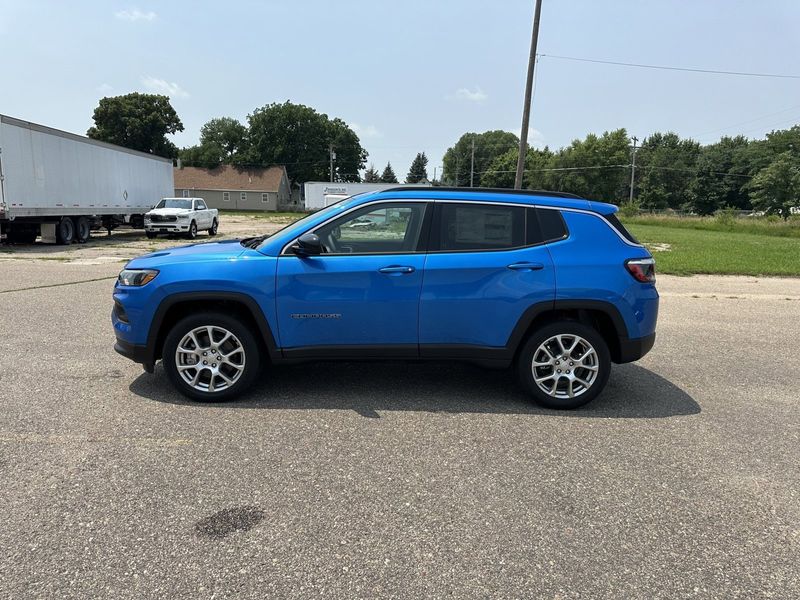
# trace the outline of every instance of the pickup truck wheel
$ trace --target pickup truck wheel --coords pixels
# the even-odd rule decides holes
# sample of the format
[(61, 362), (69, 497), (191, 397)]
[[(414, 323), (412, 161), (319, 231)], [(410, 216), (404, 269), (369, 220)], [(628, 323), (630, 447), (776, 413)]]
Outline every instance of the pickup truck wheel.
[(189, 230), (187, 236), (190, 239), (195, 239), (197, 235), (197, 226), (195, 221), (193, 220), (189, 226)]
[(56, 227), (56, 231), (57, 243), (63, 245), (71, 244), (75, 236), (75, 225), (72, 219), (68, 217), (63, 217)]
[(218, 228), (218, 222), (216, 218), (215, 218), (212, 223), (211, 227), (208, 231), (209, 236), (214, 236), (217, 234)]
[(519, 355), (518, 368), (520, 379), (537, 403), (553, 409), (573, 409), (585, 405), (599, 395), (607, 383), (611, 366), (610, 354), (607, 345), (601, 335), (594, 329), (581, 323), (570, 321), (562, 321), (539, 328), (528, 339)]
[(149, 239), (153, 239), (157, 237), (157, 232), (153, 231), (146, 231), (146, 237)]
[(250, 386), (258, 375), (261, 359), (258, 344), (248, 329), (238, 319), (218, 313), (208, 312), (187, 317), (176, 324), (166, 336), (161, 360), (170, 379), (179, 392), (192, 399), (213, 402), (230, 400), (238, 396)]

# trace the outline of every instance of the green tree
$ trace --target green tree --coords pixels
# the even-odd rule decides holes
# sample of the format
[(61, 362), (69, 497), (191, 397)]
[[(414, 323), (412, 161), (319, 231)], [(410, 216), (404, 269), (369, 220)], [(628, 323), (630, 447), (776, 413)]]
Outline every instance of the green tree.
[(700, 144), (692, 140), (681, 140), (677, 134), (670, 132), (663, 134), (658, 132), (646, 137), (637, 153), (636, 184), (635, 197), (644, 208), (653, 209), (680, 208), (689, 202), (689, 189), (693, 179), (701, 151)]
[(744, 186), (749, 182), (753, 153), (750, 143), (743, 135), (734, 137), (723, 137), (719, 142), (703, 147), (697, 162), (696, 176), (690, 184), (689, 195), (692, 209), (700, 214), (711, 214), (722, 208), (751, 209), (750, 197)]
[(456, 144), (447, 150), (443, 159), (443, 172), (442, 179), (455, 185), (470, 186), (470, 171), (472, 155), (472, 146), (473, 140), (475, 149), (474, 166), (474, 183), (478, 185), (484, 173), (496, 158), (519, 146), (519, 139), (512, 133), (500, 130), (495, 130), (482, 133), (466, 133), (460, 137)]
[(625, 199), (628, 191), (630, 172), (630, 154), (629, 139), (625, 128), (601, 134), (588, 134), (584, 140), (574, 140), (569, 146), (558, 151), (553, 158), (552, 164), (555, 169), (552, 173), (551, 189), (573, 193), (589, 198), (609, 202), (620, 202)]
[(406, 178), (406, 183), (414, 184), (428, 179), (427, 167), (428, 159), (424, 152), (417, 154), (410, 167), (410, 169)]
[(302, 182), (315, 180), (326, 181), (330, 179), (329, 148), (332, 144), (336, 154), (334, 179), (340, 181), (360, 181), (359, 172), (366, 163), (367, 152), (361, 146), (358, 136), (340, 119), (330, 119), (312, 108), (288, 102), (281, 104), (274, 103), (255, 110), (248, 118), (248, 148), (235, 163), (240, 164), (271, 165), (284, 164), (293, 182)]
[[(553, 180), (550, 170), (553, 159), (553, 153), (546, 147), (542, 150), (528, 148), (524, 167), (523, 180), (523, 189), (529, 189), (546, 190), (551, 189)], [(494, 159), (480, 179), (481, 187), (502, 188), (513, 188), (515, 178), (518, 156), (518, 149), (513, 149)]]
[(165, 137), (185, 129), (167, 96), (150, 94), (131, 93), (126, 95), (102, 98), (93, 114), (94, 125), (87, 130), (88, 137), (136, 150), (169, 158), (175, 158), (178, 154), (177, 147)]
[(387, 163), (386, 167), (381, 175), (380, 180), (381, 183), (398, 183), (398, 181), (390, 163)]
[(372, 163), (366, 170), (363, 179), (364, 182), (369, 183), (376, 183), (380, 181), (380, 175)]
[(777, 214), (787, 220), (791, 214), (791, 209), (800, 206), (800, 160), (789, 150), (778, 155), (776, 159), (768, 166), (759, 171), (747, 187), (752, 191), (752, 204), (754, 208), (764, 211), (768, 214)]

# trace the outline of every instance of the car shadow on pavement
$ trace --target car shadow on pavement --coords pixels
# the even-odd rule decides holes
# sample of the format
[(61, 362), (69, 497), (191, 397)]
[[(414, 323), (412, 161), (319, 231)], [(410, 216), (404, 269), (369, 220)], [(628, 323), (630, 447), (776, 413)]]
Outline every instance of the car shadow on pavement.
[(537, 406), (521, 388), (512, 370), (488, 370), (461, 363), (327, 362), (269, 368), (253, 388), (239, 400), (213, 404), (190, 401), (175, 391), (160, 364), (153, 375), (144, 373), (131, 383), (129, 390), (139, 397), (161, 402), (200, 408), (207, 406), (255, 409), (347, 409), (369, 418), (380, 418), (379, 411), (418, 411), (454, 413), (532, 414), (590, 418), (660, 418), (698, 414), (701, 410), (699, 404), (683, 390), (656, 373), (635, 364), (614, 365), (606, 390), (586, 407), (572, 411), (555, 411)]

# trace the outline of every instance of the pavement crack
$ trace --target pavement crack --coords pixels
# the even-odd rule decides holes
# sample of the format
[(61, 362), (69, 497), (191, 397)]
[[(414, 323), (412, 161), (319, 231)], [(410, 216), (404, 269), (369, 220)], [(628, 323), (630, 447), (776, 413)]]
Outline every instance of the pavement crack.
[(8, 290), (0, 290), (0, 294), (5, 294), (14, 292), (18, 292), (42, 289), (46, 289), (65, 286), (96, 282), (101, 281), (114, 280), (118, 277), (115, 276), (108, 276), (104, 277), (90, 279), (70, 282), (68, 282), (51, 284), (19, 288)]

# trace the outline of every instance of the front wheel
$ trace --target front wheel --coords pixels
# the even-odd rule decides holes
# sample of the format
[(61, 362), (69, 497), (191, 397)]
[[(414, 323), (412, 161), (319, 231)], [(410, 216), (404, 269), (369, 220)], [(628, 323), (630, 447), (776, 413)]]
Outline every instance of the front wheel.
[(214, 219), (211, 227), (208, 231), (209, 236), (214, 236), (217, 234), (218, 230), (218, 223), (217, 219)]
[(195, 221), (192, 221), (189, 227), (189, 228), (187, 236), (189, 239), (195, 239), (197, 235), (197, 225)]
[(259, 372), (261, 359), (258, 344), (249, 330), (238, 319), (219, 313), (208, 312), (186, 317), (175, 325), (167, 335), (162, 352), (162, 361), (165, 369), (174, 386), (184, 395), (195, 400), (215, 402), (229, 400), (238, 396), (252, 384)]
[(553, 409), (573, 409), (585, 405), (599, 395), (607, 383), (611, 366), (610, 354), (606, 343), (600, 334), (593, 328), (578, 322), (562, 321), (540, 328), (531, 335), (520, 353), (518, 364), (520, 379), (537, 403)]

